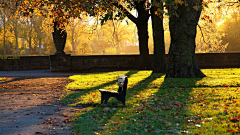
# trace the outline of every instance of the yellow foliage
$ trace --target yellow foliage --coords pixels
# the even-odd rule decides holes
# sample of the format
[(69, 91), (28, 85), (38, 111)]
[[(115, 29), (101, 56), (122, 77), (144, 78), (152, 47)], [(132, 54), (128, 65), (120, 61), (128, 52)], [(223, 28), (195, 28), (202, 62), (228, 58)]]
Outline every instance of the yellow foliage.
[(105, 51), (107, 52), (105, 53), (112, 54), (116, 54), (117, 53), (117, 49), (112, 47), (109, 48), (108, 47)]

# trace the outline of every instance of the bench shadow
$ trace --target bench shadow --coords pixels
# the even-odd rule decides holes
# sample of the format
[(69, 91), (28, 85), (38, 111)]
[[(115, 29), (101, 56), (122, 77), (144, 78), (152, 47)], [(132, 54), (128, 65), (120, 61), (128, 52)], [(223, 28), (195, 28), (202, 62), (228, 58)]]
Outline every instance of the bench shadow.
[[(119, 104), (120, 102), (116, 100), (114, 101), (115, 98), (111, 98), (113, 99), (113, 101), (109, 100), (107, 108), (113, 108), (108, 111), (108, 109), (107, 112), (110, 112), (109, 115), (108, 114), (106, 119), (103, 113), (98, 113), (97, 117), (94, 117), (95, 114), (96, 116), (96, 112), (99, 112), (100, 110), (104, 110), (104, 106), (99, 104), (93, 105), (85, 110), (87, 113), (76, 116), (76, 117), (80, 117), (82, 118), (92, 116), (94, 118), (100, 118), (98, 123), (101, 125), (102, 125), (106, 124), (108, 120), (112, 118), (119, 110), (125, 108), (129, 108), (129, 106), (125, 107), (124, 106)], [(150, 83), (158, 78), (158, 76), (162, 76), (165, 74), (151, 74), (151, 75), (144, 79), (140, 81), (135, 85), (132, 87), (127, 89), (126, 101), (126, 105), (127, 104), (131, 102), (131, 98), (135, 95), (130, 93), (138, 93), (139, 92), (144, 91), (145, 87), (146, 89)], [(77, 130), (83, 126), (85, 126), (89, 128), (91, 125), (91, 129), (98, 130), (98, 129), (95, 125), (94, 121), (89, 121), (85, 123), (84, 120), (79, 119), (78, 118), (76, 122), (80, 122), (82, 123), (81, 125), (77, 125), (75, 126), (75, 130)], [(88, 134), (88, 131), (84, 132), (81, 133)], [(128, 77), (129, 80), (131, 80), (131, 77)], [(140, 87), (141, 87), (141, 89), (137, 89)], [(93, 107), (95, 108), (92, 108)], [(92, 109), (89, 109), (90, 108)]]
[[(75, 92), (72, 92), (62, 98), (62, 101), (66, 102), (66, 101), (71, 104), (72, 103), (74, 103), (78, 98), (82, 96), (90, 93), (101, 88), (112, 85), (118, 82), (118, 78), (114, 80), (109, 82), (104, 83), (98, 86), (92, 87), (89, 89), (77, 89), (73, 91)], [(137, 73), (138, 71), (136, 70), (132, 70), (134, 71), (129, 71), (124, 75), (130, 77), (132, 75)], [(92, 103), (90, 104), (77, 104), (77, 106), (80, 105), (85, 107), (88, 106), (96, 106), (100, 104), (96, 103)], [(71, 99), (70, 101), (68, 100)], [(98, 74), (100, 74), (99, 72)], [(71, 102), (72, 101), (74, 102)]]

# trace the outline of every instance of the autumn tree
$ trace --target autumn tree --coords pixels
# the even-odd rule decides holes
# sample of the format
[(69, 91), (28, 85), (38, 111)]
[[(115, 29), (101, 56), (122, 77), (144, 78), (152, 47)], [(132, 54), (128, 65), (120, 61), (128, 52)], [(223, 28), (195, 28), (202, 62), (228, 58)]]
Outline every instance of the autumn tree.
[(89, 27), (88, 17), (84, 16), (86, 17), (82, 17), (82, 19), (72, 19), (66, 27), (66, 31), (68, 34), (66, 46), (67, 45), (69, 44), (71, 47), (72, 54), (88, 54), (92, 52), (92, 50), (88, 42), (89, 42)]
[[(133, 44), (137, 41), (136, 38), (137, 38), (135, 35), (135, 25), (130, 21), (126, 19), (123, 20), (109, 20), (103, 25), (95, 25), (96, 27), (93, 26), (94, 30), (93, 31), (93, 38), (92, 45), (95, 52), (102, 53), (105, 51), (105, 53), (110, 54), (119, 54), (123, 51), (127, 44)], [(101, 49), (98, 49), (98, 47), (101, 47)]]
[(171, 15), (169, 19), (169, 26), (171, 37), (171, 41), (169, 53), (169, 63), (166, 75), (166, 78), (199, 78), (207, 76), (205, 75), (204, 75), (198, 66), (195, 56), (195, 51), (196, 45), (195, 41), (196, 35), (196, 29), (203, 6), (202, 4), (203, 0), (186, 0), (185, 2), (181, 1), (173, 1), (171, 2), (176, 2), (174, 6), (168, 5), (167, 7), (168, 11)]
[(45, 34), (43, 31), (42, 25), (43, 21), (43, 20), (42, 16), (34, 16), (34, 19), (32, 19), (33, 21), (33, 27), (36, 37), (35, 35), (34, 41), (37, 46), (38, 44), (38, 54), (41, 55), (42, 55), (42, 50), (41, 52), (42, 48), (42, 45)]
[(6, 16), (7, 12), (6, 9), (1, 9), (0, 12), (1, 18), (1, 22), (2, 26), (1, 27), (2, 29), (1, 30), (3, 34), (3, 40), (2, 38), (3, 44), (3, 55), (5, 56), (7, 53), (6, 40), (6, 36), (7, 28), (6, 30), (7, 24), (7, 19), (6, 21), (7, 17), (7, 14)]

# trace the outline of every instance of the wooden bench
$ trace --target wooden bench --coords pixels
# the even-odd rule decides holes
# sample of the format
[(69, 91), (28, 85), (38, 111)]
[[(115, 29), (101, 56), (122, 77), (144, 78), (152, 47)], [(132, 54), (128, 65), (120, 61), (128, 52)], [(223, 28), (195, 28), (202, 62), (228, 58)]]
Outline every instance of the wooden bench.
[(108, 104), (107, 103), (110, 97), (115, 97), (119, 102), (120, 100), (125, 107), (125, 100), (126, 92), (127, 88), (128, 80), (127, 76), (120, 75), (119, 79), (118, 80), (118, 87), (119, 85), (118, 91), (111, 90), (99, 89), (99, 90), (101, 93), (101, 105), (104, 101), (104, 104)]

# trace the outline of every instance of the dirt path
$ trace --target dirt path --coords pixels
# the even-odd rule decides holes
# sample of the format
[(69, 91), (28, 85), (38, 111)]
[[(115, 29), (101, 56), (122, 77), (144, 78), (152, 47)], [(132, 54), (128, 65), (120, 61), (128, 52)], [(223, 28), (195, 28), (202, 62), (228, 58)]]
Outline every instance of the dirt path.
[(0, 81), (0, 135), (32, 135), (36, 134), (55, 135), (70, 135), (74, 133), (70, 126), (71, 122), (71, 114), (76, 111), (78, 111), (82, 107), (77, 108), (69, 107), (65, 106), (59, 99), (62, 94), (67, 94), (67, 91), (64, 91), (64, 87), (70, 82), (66, 77), (8, 77), (4, 80)]

